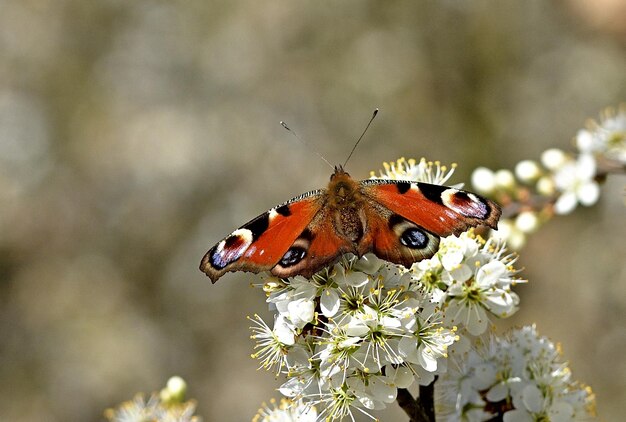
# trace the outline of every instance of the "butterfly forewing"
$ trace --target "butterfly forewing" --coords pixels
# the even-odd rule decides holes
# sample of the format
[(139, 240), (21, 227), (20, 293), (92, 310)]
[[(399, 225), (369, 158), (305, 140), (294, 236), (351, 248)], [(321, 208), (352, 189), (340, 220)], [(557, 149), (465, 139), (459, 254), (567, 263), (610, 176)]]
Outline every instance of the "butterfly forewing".
[(199, 268), (214, 282), (225, 273), (231, 271), (243, 271), (258, 272), (271, 270), (287, 252), (290, 247), (303, 232), (322, 207), (325, 190), (317, 190), (304, 194), (270, 210), (260, 215), (236, 230), (210, 249), (203, 258)]
[(468, 229), (483, 224), (495, 228), (501, 212), (499, 206), (493, 202), (472, 193), (444, 186), (417, 182), (382, 179), (370, 179), (360, 182), (363, 194), (367, 197), (421, 227), (427, 231), (441, 237), (460, 233)]

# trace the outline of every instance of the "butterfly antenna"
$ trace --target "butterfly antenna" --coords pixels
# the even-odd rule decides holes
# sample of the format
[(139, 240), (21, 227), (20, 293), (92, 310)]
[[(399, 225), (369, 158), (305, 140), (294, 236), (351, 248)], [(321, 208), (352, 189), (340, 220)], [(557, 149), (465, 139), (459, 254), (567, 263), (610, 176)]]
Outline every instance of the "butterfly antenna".
[(372, 122), (378, 113), (380, 109), (376, 108), (373, 113), (372, 116), (369, 121), (363, 132), (356, 142), (347, 158), (344, 163), (342, 167), (345, 167), (347, 163), (353, 154), (355, 150), (369, 128)]
[(318, 155), (322, 160), (332, 168), (334, 169), (334, 166), (322, 155), (317, 151), (312, 148), (307, 142), (298, 136), (298, 134), (289, 127), (287, 125), (284, 121), (280, 121), (281, 126), (288, 131), (306, 147), (311, 151)]

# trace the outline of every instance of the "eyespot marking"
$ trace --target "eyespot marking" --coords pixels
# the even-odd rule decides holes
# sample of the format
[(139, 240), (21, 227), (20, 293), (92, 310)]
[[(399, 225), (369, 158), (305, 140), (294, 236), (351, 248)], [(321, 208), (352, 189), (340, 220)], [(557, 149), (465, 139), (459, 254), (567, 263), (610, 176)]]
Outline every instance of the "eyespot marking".
[(429, 243), (429, 239), (427, 235), (421, 230), (415, 227), (412, 227), (405, 230), (400, 237), (400, 242), (405, 246), (412, 249), (422, 249), (426, 247)]
[(279, 262), (279, 265), (284, 268), (288, 268), (297, 264), (306, 256), (306, 251), (304, 248), (297, 246), (292, 246), (283, 256)]
[(240, 258), (252, 243), (253, 241), (253, 234), (250, 230), (241, 228), (235, 231), (229, 236), (216, 245), (209, 253), (209, 260), (212, 267), (218, 270), (225, 268), (226, 266)]
[(416, 225), (397, 214), (392, 214), (389, 219), (389, 226), (396, 234), (399, 238), (401, 244), (411, 249), (425, 249), (429, 244), (429, 237), (427, 233)]
[(284, 268), (292, 267), (299, 263), (306, 257), (310, 244), (314, 237), (313, 233), (308, 228), (303, 230), (300, 236), (296, 239), (292, 245), (285, 253), (278, 263), (277, 266)]

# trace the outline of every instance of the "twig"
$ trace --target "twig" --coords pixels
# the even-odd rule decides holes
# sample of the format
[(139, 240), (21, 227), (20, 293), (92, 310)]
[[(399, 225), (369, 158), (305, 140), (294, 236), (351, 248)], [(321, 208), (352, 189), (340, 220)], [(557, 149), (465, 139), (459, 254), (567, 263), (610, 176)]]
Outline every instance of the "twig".
[(436, 380), (427, 386), (420, 386), (419, 391), (419, 397), (414, 398), (407, 389), (398, 389), (397, 400), (398, 404), (409, 417), (410, 422), (435, 422), (434, 401), (434, 384)]

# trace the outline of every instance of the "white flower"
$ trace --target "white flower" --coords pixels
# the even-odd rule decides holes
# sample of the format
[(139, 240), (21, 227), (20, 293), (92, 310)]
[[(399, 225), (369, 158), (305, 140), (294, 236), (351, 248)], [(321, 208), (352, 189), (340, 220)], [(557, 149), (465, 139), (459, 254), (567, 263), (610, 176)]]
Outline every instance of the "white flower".
[(258, 341), (254, 348), (257, 350), (252, 356), (261, 361), (261, 367), (270, 370), (275, 367), (278, 375), (287, 363), (287, 354), (289, 349), (295, 342), (295, 327), (288, 322), (285, 317), (279, 314), (275, 317), (274, 329), (271, 329), (256, 313), (253, 318), (247, 317), (254, 324), (251, 328), (254, 334), (250, 337)]
[(483, 420), (499, 419), (510, 422), (543, 420), (562, 421), (591, 420), (595, 414), (593, 394), (590, 389), (572, 381), (570, 372), (554, 344), (547, 339), (538, 335), (534, 326), (528, 326), (513, 331), (502, 337), (493, 336), (479, 343), (465, 355), (454, 358), (450, 370), (443, 375), (437, 386), (437, 420), (449, 421), (464, 420)]
[(593, 156), (589, 154), (581, 154), (577, 160), (569, 160), (562, 165), (557, 171), (554, 176), (555, 185), (560, 194), (555, 204), (555, 212), (559, 214), (567, 214), (574, 210), (578, 202), (588, 207), (598, 201), (600, 191), (599, 186), (594, 180), (596, 173), (596, 162)]
[(604, 156), (624, 164), (626, 163), (626, 105), (616, 112), (609, 108), (601, 117), (600, 123), (592, 122), (587, 129), (583, 129), (578, 132), (575, 139), (577, 148), (583, 153), (591, 153)]

